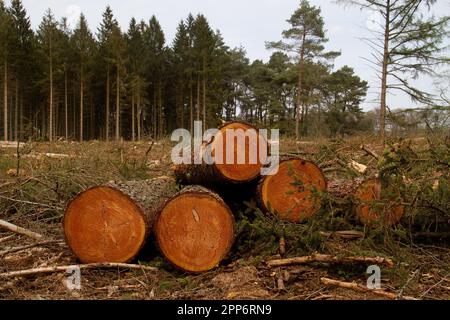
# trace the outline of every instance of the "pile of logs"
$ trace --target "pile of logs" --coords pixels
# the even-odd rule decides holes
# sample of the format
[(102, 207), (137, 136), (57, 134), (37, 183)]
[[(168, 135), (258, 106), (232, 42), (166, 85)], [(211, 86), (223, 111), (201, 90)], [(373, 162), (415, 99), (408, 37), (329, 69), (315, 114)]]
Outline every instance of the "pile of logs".
[[(163, 256), (174, 266), (184, 271), (197, 273), (209, 270), (217, 266), (229, 253), (233, 243), (235, 234), (235, 223), (233, 213), (220, 195), (220, 189), (248, 189), (254, 195), (263, 211), (277, 215), (281, 219), (294, 223), (312, 218), (320, 209), (323, 195), (327, 190), (327, 182), (321, 169), (313, 162), (297, 158), (282, 159), (276, 174), (264, 176), (259, 175), (266, 161), (258, 157), (256, 163), (250, 163), (248, 155), (243, 164), (218, 164), (178, 165), (173, 167), (174, 175), (145, 181), (136, 181), (98, 186), (86, 190), (77, 195), (67, 206), (63, 222), (63, 226), (67, 244), (82, 263), (124, 263), (134, 260), (152, 233)], [(377, 181), (371, 181), (362, 184), (354, 196), (362, 201), (356, 210), (362, 221), (373, 221), (378, 215), (367, 202), (381, 198), (381, 184)], [(220, 127), (221, 133), (228, 129), (257, 130), (250, 125), (239, 122), (232, 122)], [(403, 207), (395, 206), (387, 209), (390, 213), (386, 215), (391, 223), (397, 222), (403, 213)], [(244, 152), (247, 156), (250, 146), (249, 139), (242, 145), (234, 144), (235, 155)], [(259, 148), (269, 148), (269, 144), (262, 135), (258, 135), (257, 142)], [(216, 143), (229, 143), (226, 139), (218, 140), (212, 139), (209, 144), (213, 151)], [(177, 183), (187, 186), (180, 190)]]

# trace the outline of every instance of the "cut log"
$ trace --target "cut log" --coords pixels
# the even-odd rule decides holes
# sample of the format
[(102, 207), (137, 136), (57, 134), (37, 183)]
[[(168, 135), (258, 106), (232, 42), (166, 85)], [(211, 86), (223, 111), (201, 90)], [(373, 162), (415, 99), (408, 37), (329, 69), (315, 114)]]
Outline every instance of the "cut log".
[(387, 225), (397, 224), (401, 219), (404, 213), (404, 206), (395, 200), (399, 198), (398, 192), (389, 188), (383, 188), (380, 179), (370, 179), (362, 183), (357, 189), (354, 195), (358, 203), (356, 207), (356, 213), (359, 219), (365, 224), (370, 224), (380, 220), (381, 219)]
[(280, 162), (277, 174), (265, 176), (259, 186), (259, 191), (258, 191), (260, 203), (264, 210), (277, 214), (281, 219), (293, 222), (298, 222), (311, 217), (317, 213), (321, 206), (322, 194), (326, 189), (326, 181), (324, 175), (319, 167), (310, 161), (299, 159), (290, 159)]
[(233, 244), (235, 231), (234, 218), (229, 208), (218, 195), (200, 186), (191, 186), (184, 189), (172, 197), (166, 204), (159, 214), (155, 227), (156, 240), (164, 257), (176, 267), (184, 271), (195, 273), (206, 271), (215, 268), (226, 257)]
[[(216, 160), (214, 164), (207, 165), (204, 161), (203, 164), (177, 165), (172, 168), (179, 182), (186, 185), (201, 185), (210, 187), (220, 183), (229, 183), (231, 184), (252, 182), (259, 177), (261, 169), (267, 160), (267, 156), (261, 156), (259, 150), (262, 149), (268, 150), (268, 144), (266, 139), (259, 133), (258, 129), (249, 124), (237, 121), (228, 123), (219, 128), (219, 133), (211, 139), (211, 141), (203, 145), (200, 153), (202, 157), (206, 154), (207, 150), (211, 150), (212, 157)], [(227, 152), (234, 155), (234, 161), (227, 161)], [(234, 134), (234, 140), (227, 139), (227, 131)], [(218, 153), (218, 148), (223, 148), (222, 154)], [(243, 161), (238, 162), (240, 156)]]
[(148, 235), (154, 223), (158, 210), (163, 203), (177, 192), (175, 179), (167, 177), (161, 177), (156, 179), (143, 181), (133, 181), (90, 188), (80, 193), (68, 204), (63, 221), (63, 226), (67, 244), (82, 263), (129, 262), (135, 257), (143, 246)]

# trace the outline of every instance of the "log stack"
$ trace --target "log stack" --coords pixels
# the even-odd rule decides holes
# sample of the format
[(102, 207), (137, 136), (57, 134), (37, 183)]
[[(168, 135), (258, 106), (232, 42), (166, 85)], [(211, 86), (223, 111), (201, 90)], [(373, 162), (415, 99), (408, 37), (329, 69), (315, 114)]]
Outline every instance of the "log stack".
[[(321, 169), (313, 162), (297, 158), (283, 159), (277, 168), (267, 176), (261, 176), (261, 170), (266, 163), (267, 158), (259, 152), (261, 148), (268, 150), (268, 142), (253, 126), (240, 122), (232, 122), (220, 127), (223, 139), (212, 138), (201, 150), (212, 150), (213, 157), (218, 147), (230, 148), (226, 131), (239, 129), (246, 137), (244, 143), (239, 145), (236, 138), (232, 152), (235, 158), (234, 163), (198, 164), (173, 166), (174, 177), (162, 177), (150, 180), (116, 183), (90, 188), (80, 193), (68, 204), (63, 221), (64, 232), (68, 245), (82, 263), (124, 263), (133, 260), (143, 247), (150, 234), (154, 235), (161, 253), (172, 265), (184, 271), (195, 273), (207, 271), (219, 265), (229, 253), (235, 237), (235, 223), (233, 213), (220, 195), (210, 190), (220, 190), (222, 186), (238, 195), (245, 188), (257, 201), (264, 212), (277, 215), (279, 219), (295, 223), (310, 219), (320, 210), (324, 194), (327, 190), (327, 182)], [(370, 180), (363, 183), (353, 195), (358, 200), (356, 213), (365, 224), (375, 220), (381, 215), (373, 210), (371, 203), (385, 198), (379, 180)], [(388, 206), (382, 214), (389, 223), (398, 223), (403, 213), (403, 207), (392, 202), (393, 206)], [(251, 148), (257, 151), (257, 162), (252, 162), (249, 155)], [(251, 140), (247, 134), (251, 130), (257, 133), (256, 140)], [(240, 154), (246, 154), (243, 163), (235, 163)], [(177, 182), (187, 186), (180, 191)], [(222, 155), (225, 163), (226, 151)]]
[(67, 244), (82, 263), (122, 263), (132, 261), (143, 247), (150, 233), (154, 232), (161, 252), (173, 265), (185, 271), (192, 272), (206, 271), (217, 266), (227, 255), (233, 243), (234, 237), (234, 219), (230, 209), (218, 195), (200, 186), (190, 186), (178, 192), (174, 177), (162, 177), (156, 179), (141, 181), (133, 181), (90, 188), (80, 193), (68, 204), (63, 221), (63, 226)]

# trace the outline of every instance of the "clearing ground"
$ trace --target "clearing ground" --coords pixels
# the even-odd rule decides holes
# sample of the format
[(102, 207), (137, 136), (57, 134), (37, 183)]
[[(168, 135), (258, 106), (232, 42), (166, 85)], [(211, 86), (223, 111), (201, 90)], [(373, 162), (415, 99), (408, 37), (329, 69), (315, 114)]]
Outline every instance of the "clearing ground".
[[(416, 230), (410, 211), (399, 226), (386, 230), (371, 230), (354, 219), (350, 210), (336, 209), (331, 200), (315, 218), (298, 225), (282, 223), (257, 211), (254, 202), (250, 200), (244, 205), (230, 204), (238, 221), (236, 243), (228, 259), (217, 269), (197, 275), (186, 274), (175, 269), (162, 259), (152, 238), (138, 258), (139, 263), (155, 267), (159, 271), (116, 269), (82, 270), (81, 290), (69, 290), (65, 284), (67, 276), (64, 272), (13, 278), (0, 278), (0, 298), (5, 299), (293, 299), (309, 300), (330, 299), (382, 299), (374, 294), (326, 286), (320, 281), (321, 276), (365, 285), (368, 277), (365, 266), (313, 264), (274, 268), (267, 267), (266, 261), (278, 257), (278, 237), (283, 229), (286, 241), (286, 256), (302, 256), (316, 252), (341, 256), (367, 255), (393, 258), (394, 268), (381, 268), (383, 290), (397, 294), (422, 299), (450, 299), (450, 248), (448, 238), (449, 225), (448, 198), (430, 203), (422, 230)], [(0, 229), (0, 273), (39, 267), (78, 264), (76, 258), (64, 243), (61, 221), (67, 201), (87, 187), (113, 181), (138, 180), (171, 174), (170, 141), (164, 140), (156, 143), (146, 142), (107, 143), (96, 141), (82, 143), (68, 142), (47, 143), (31, 142), (19, 147), (19, 157), (16, 147), (0, 148), (0, 218), (44, 235), (55, 241), (44, 243)], [(367, 177), (380, 168), (379, 161), (359, 148), (363, 143), (379, 155), (385, 154), (385, 148), (373, 137), (362, 137), (345, 140), (303, 142), (299, 144), (286, 140), (280, 143), (282, 153), (312, 160), (319, 164), (326, 174), (334, 194), (348, 194), (354, 182), (363, 179), (363, 175), (345, 165), (352, 160), (367, 166)], [(408, 146), (417, 156), (413, 162), (424, 155), (422, 162), (431, 161), (427, 152), (433, 142), (423, 138), (416, 138)], [(365, 237), (354, 240), (347, 240), (325, 235), (324, 231), (351, 230), (362, 232)], [(408, 166), (407, 157), (400, 149), (394, 151), (404, 157), (397, 161), (403, 166)], [(432, 168), (438, 178), (448, 179), (448, 174)], [(413, 206), (415, 214), (425, 208)], [(419, 231), (422, 237), (411, 237)], [(448, 148), (443, 153), (448, 158)]]

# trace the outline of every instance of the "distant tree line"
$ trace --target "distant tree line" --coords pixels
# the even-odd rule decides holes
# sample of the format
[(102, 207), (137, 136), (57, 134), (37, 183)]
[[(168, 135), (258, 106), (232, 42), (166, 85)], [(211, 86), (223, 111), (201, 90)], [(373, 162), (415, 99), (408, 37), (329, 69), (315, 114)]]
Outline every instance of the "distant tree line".
[(101, 23), (96, 31), (92, 32), (83, 13), (74, 29), (70, 29), (66, 17), (58, 21), (48, 8), (37, 30), (32, 30), (29, 18), (21, 0), (12, 0), (9, 8), (0, 0), (0, 62), (2, 93), (0, 100), (2, 106), (0, 131), (4, 140), (42, 139), (52, 141), (61, 138), (83, 141), (94, 139), (111, 140), (128, 139), (133, 141), (148, 138), (159, 139), (179, 127), (192, 129), (194, 120), (202, 120), (206, 128), (216, 126), (223, 121), (241, 119), (255, 124), (279, 128), (286, 134), (301, 136), (329, 136), (351, 134), (358, 131), (374, 131), (376, 122), (374, 118), (365, 114), (360, 107), (369, 86), (347, 66), (335, 71), (332, 62), (339, 52), (325, 52), (323, 45), (327, 40), (319, 9), (304, 0), (288, 22), (293, 26), (283, 33), (284, 42), (267, 42), (267, 48), (276, 49), (267, 63), (259, 60), (250, 62), (243, 48), (228, 48), (219, 30), (213, 30), (204, 15), (190, 15), (178, 24), (176, 36), (169, 45), (155, 15), (148, 21), (138, 21), (132, 17), (127, 30), (121, 29), (109, 5), (104, 12)]

